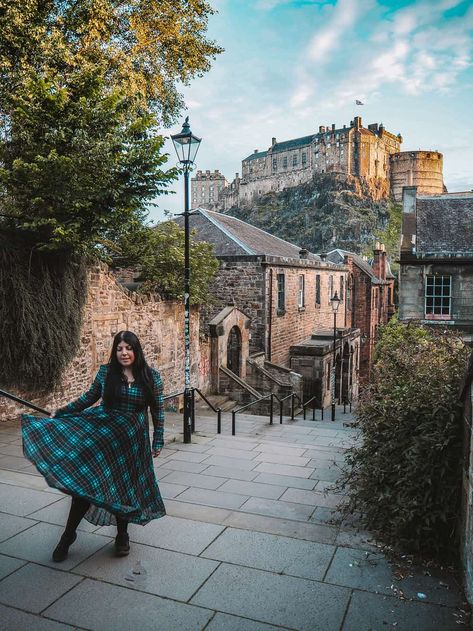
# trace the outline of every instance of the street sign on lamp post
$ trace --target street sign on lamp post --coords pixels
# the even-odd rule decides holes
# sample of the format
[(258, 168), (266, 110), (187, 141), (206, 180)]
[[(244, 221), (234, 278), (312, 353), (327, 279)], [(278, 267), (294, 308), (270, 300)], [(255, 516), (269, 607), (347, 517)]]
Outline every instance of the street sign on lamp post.
[(179, 134), (170, 135), (184, 174), (184, 222), (185, 240), (184, 263), (184, 429), (184, 443), (191, 443), (192, 421), (191, 415), (192, 399), (190, 381), (190, 236), (189, 223), (190, 205), (189, 174), (193, 167), (195, 159), (202, 139), (191, 133), (189, 122), (189, 117), (186, 117), (182, 130)]

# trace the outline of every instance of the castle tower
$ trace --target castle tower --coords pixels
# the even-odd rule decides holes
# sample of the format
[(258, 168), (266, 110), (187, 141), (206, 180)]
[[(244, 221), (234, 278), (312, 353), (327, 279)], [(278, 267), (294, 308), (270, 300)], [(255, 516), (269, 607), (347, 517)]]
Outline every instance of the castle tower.
[(418, 194), (440, 194), (444, 192), (443, 173), (443, 154), (433, 151), (406, 151), (392, 154), (390, 158), (391, 194), (396, 201), (402, 201), (402, 190), (404, 186), (416, 186)]

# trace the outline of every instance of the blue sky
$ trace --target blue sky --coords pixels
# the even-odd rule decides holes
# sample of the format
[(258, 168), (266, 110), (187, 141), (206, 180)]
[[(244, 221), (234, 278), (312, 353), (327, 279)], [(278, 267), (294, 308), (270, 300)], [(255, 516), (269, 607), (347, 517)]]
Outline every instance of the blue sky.
[[(381, 121), (388, 130), (403, 135), (403, 150), (418, 149), (438, 150), (444, 154), (444, 179), (449, 191), (473, 189), (473, 0), (330, 0), (213, 0), (212, 4), (219, 12), (210, 19), (209, 35), (226, 49), (217, 59), (211, 71), (183, 89), (192, 131), (203, 138), (197, 159), (197, 169), (221, 170), (230, 181), (241, 168), (241, 160), (255, 149), (264, 150), (270, 146), (272, 137), (283, 140), (314, 133), (319, 125), (348, 124), (354, 115), (362, 115), (364, 125)], [(183, 206), (183, 184), (181, 180), (174, 188), (178, 194), (159, 197), (159, 208), (151, 211), (150, 219), (162, 219), (164, 209), (181, 213)], [(172, 165), (175, 161), (172, 147), (166, 144)], [(355, 106), (355, 98), (363, 101), (364, 106)], [(166, 134), (181, 130), (179, 124)]]

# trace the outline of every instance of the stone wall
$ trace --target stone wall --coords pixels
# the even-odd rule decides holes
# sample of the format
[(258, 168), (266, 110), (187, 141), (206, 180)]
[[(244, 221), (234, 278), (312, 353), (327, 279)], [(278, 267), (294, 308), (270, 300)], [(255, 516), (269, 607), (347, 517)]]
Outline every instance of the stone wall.
[[(76, 398), (89, 387), (101, 363), (107, 363), (114, 335), (121, 330), (131, 330), (140, 338), (148, 363), (159, 370), (163, 378), (165, 394), (183, 390), (184, 360), (184, 320), (183, 305), (176, 301), (165, 301), (153, 296), (140, 295), (122, 288), (105, 265), (97, 265), (88, 271), (88, 294), (84, 312), (79, 351), (65, 372), (62, 382), (53, 392), (38, 396), (17, 390), (13, 393), (51, 411)], [(207, 390), (210, 370), (209, 345), (199, 339), (199, 313), (193, 309), (191, 316), (191, 335), (192, 385)], [(0, 397), (0, 421), (11, 420), (27, 409), (5, 398)]]
[[(271, 321), (268, 325), (271, 329), (271, 348), (270, 361), (285, 366), (289, 366), (290, 355), (289, 351), (291, 346), (297, 344), (309, 336), (316, 330), (333, 328), (333, 314), (330, 301), (332, 282), (334, 288), (342, 298), (337, 319), (337, 327), (345, 327), (345, 304), (346, 272), (339, 269), (334, 270), (317, 267), (293, 267), (272, 265), (267, 271), (267, 283), (268, 303), (272, 303), (271, 313), (268, 317)], [(278, 274), (284, 274), (285, 280), (285, 305), (283, 310), (278, 310)], [(299, 289), (299, 277), (304, 275), (304, 306), (300, 307), (298, 303)], [(316, 305), (316, 277), (320, 276), (320, 303)], [(268, 299), (271, 293), (272, 300)]]
[(473, 352), (470, 357), (469, 366), (466, 373), (462, 391), (463, 411), (463, 424), (464, 432), (462, 478), (462, 518), (460, 527), (461, 537), (461, 545), (460, 549), (463, 567), (464, 584), (466, 596), (470, 605), (473, 604), (473, 550), (472, 546), (473, 530), (473, 435), (472, 431), (473, 421)]

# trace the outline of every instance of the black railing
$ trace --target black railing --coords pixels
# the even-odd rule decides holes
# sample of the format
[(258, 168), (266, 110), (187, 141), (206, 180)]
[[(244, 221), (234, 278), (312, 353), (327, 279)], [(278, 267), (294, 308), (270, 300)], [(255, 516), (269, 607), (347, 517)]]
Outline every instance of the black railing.
[[(234, 436), (236, 433), (236, 414), (250, 407), (255, 404), (260, 402), (264, 400), (271, 399), (272, 403), (272, 397), (276, 395), (271, 394), (261, 397), (241, 407), (236, 410), (232, 410), (232, 435)], [(271, 403), (270, 408), (270, 425), (273, 421), (273, 407)]]
[(50, 415), (50, 412), (39, 407), (34, 404), (8, 392), (0, 390), (0, 396), (3, 396), (32, 409), (36, 411), (44, 414), (48, 416)]
[[(217, 415), (217, 433), (221, 435), (221, 418), (222, 410), (218, 407), (216, 408), (198, 388), (193, 388), (192, 391), (193, 395), (192, 404), (192, 409), (193, 419), (195, 419), (195, 393), (196, 391), (199, 395), (205, 402)], [(192, 431), (195, 432), (195, 426), (193, 425)]]

